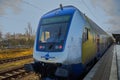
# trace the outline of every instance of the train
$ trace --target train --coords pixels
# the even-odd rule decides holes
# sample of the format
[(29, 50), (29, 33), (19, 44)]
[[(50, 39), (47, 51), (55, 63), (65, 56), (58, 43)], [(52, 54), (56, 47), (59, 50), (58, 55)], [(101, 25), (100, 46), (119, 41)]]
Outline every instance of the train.
[(94, 22), (74, 6), (60, 6), (60, 8), (55, 9), (43, 15), (41, 18), (37, 29), (35, 42), (34, 45), (34, 50), (33, 54), (34, 62), (29, 64), (25, 64), (25, 69), (28, 71), (33, 71), (41, 75), (41, 80), (60, 80), (61, 78), (67, 80), (77, 80), (77, 79), (93, 61), (98, 60), (99, 60), (104, 53), (105, 51), (112, 43), (113, 42), (111, 36), (109, 35)]

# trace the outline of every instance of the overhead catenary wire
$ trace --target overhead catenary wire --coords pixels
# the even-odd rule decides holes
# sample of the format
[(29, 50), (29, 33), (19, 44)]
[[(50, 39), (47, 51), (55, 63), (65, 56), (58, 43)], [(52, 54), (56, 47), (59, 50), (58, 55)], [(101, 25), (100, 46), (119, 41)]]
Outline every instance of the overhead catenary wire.
[(94, 18), (97, 20), (99, 20), (97, 18), (88, 6), (84, 0), (81, 0), (86, 7)]
[(103, 23), (99, 20), (101, 19), (98, 19), (89, 7), (84, 0), (81, 0), (86, 7), (94, 18), (98, 21), (99, 21), (99, 24), (101, 24)]
[(28, 5), (34, 8), (41, 10), (39, 7), (26, 1), (22, 0), (23, 3)]
[[(23, 0), (21, 0), (22, 2), (23, 3), (32, 7), (39, 10), (40, 12), (40, 8), (35, 5)], [(2, 17), (6, 19), (10, 19), (11, 20), (12, 19), (13, 21), (13, 18), (8, 17), (3, 15), (0, 15), (0, 18), (2, 18)], [(16, 7), (18, 7), (18, 6), (7, 3), (4, 3), (4, 5), (8, 5)], [(15, 21), (20, 21), (18, 19), (14, 19), (14, 22)]]

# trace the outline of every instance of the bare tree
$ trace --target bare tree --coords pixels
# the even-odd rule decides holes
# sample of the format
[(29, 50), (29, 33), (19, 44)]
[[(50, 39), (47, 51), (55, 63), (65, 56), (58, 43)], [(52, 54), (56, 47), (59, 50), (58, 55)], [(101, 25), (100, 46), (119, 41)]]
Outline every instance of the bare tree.
[(2, 39), (2, 31), (0, 31), (0, 39)]
[(10, 32), (7, 32), (5, 35), (6, 40), (7, 39), (10, 39), (11, 35)]
[(31, 39), (31, 37), (33, 33), (33, 31), (30, 23), (28, 23), (28, 25), (25, 29), (25, 33), (28, 39)]
[(27, 38), (27, 42), (26, 42), (28, 46), (32, 47), (34, 42), (33, 35), (33, 31), (32, 27), (30, 23), (28, 23), (28, 25), (25, 29), (25, 34)]
[(2, 31), (0, 31), (0, 50), (2, 47), (2, 39), (1, 41), (2, 37)]
[(3, 36), (2, 32), (2, 30), (3, 24), (2, 26), (0, 22), (0, 38), (1, 40)]

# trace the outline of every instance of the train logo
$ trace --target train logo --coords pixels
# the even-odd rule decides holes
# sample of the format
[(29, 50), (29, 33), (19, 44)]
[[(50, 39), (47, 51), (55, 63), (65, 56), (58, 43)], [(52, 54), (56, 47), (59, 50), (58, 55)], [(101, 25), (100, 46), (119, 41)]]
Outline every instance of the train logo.
[(45, 60), (47, 60), (55, 58), (56, 57), (52, 57), (49, 55), (49, 51), (45, 56), (41, 56), (41, 58), (45, 58)]

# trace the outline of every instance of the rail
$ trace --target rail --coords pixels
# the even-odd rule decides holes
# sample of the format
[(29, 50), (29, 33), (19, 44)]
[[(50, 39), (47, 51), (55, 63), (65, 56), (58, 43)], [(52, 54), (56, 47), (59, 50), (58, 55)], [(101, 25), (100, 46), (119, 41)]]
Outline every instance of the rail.
[(12, 68), (7, 70), (4, 70), (0, 72), (0, 80), (8, 80), (15, 79), (19, 79), (26, 76), (31, 73), (32, 74), (31, 72), (27, 72), (25, 71), (23, 66), (19, 66), (19, 67)]
[(0, 60), (0, 64), (4, 64), (5, 63), (18, 61), (20, 60), (32, 58), (32, 55), (27, 55), (29, 56), (25, 56), (13, 58)]

